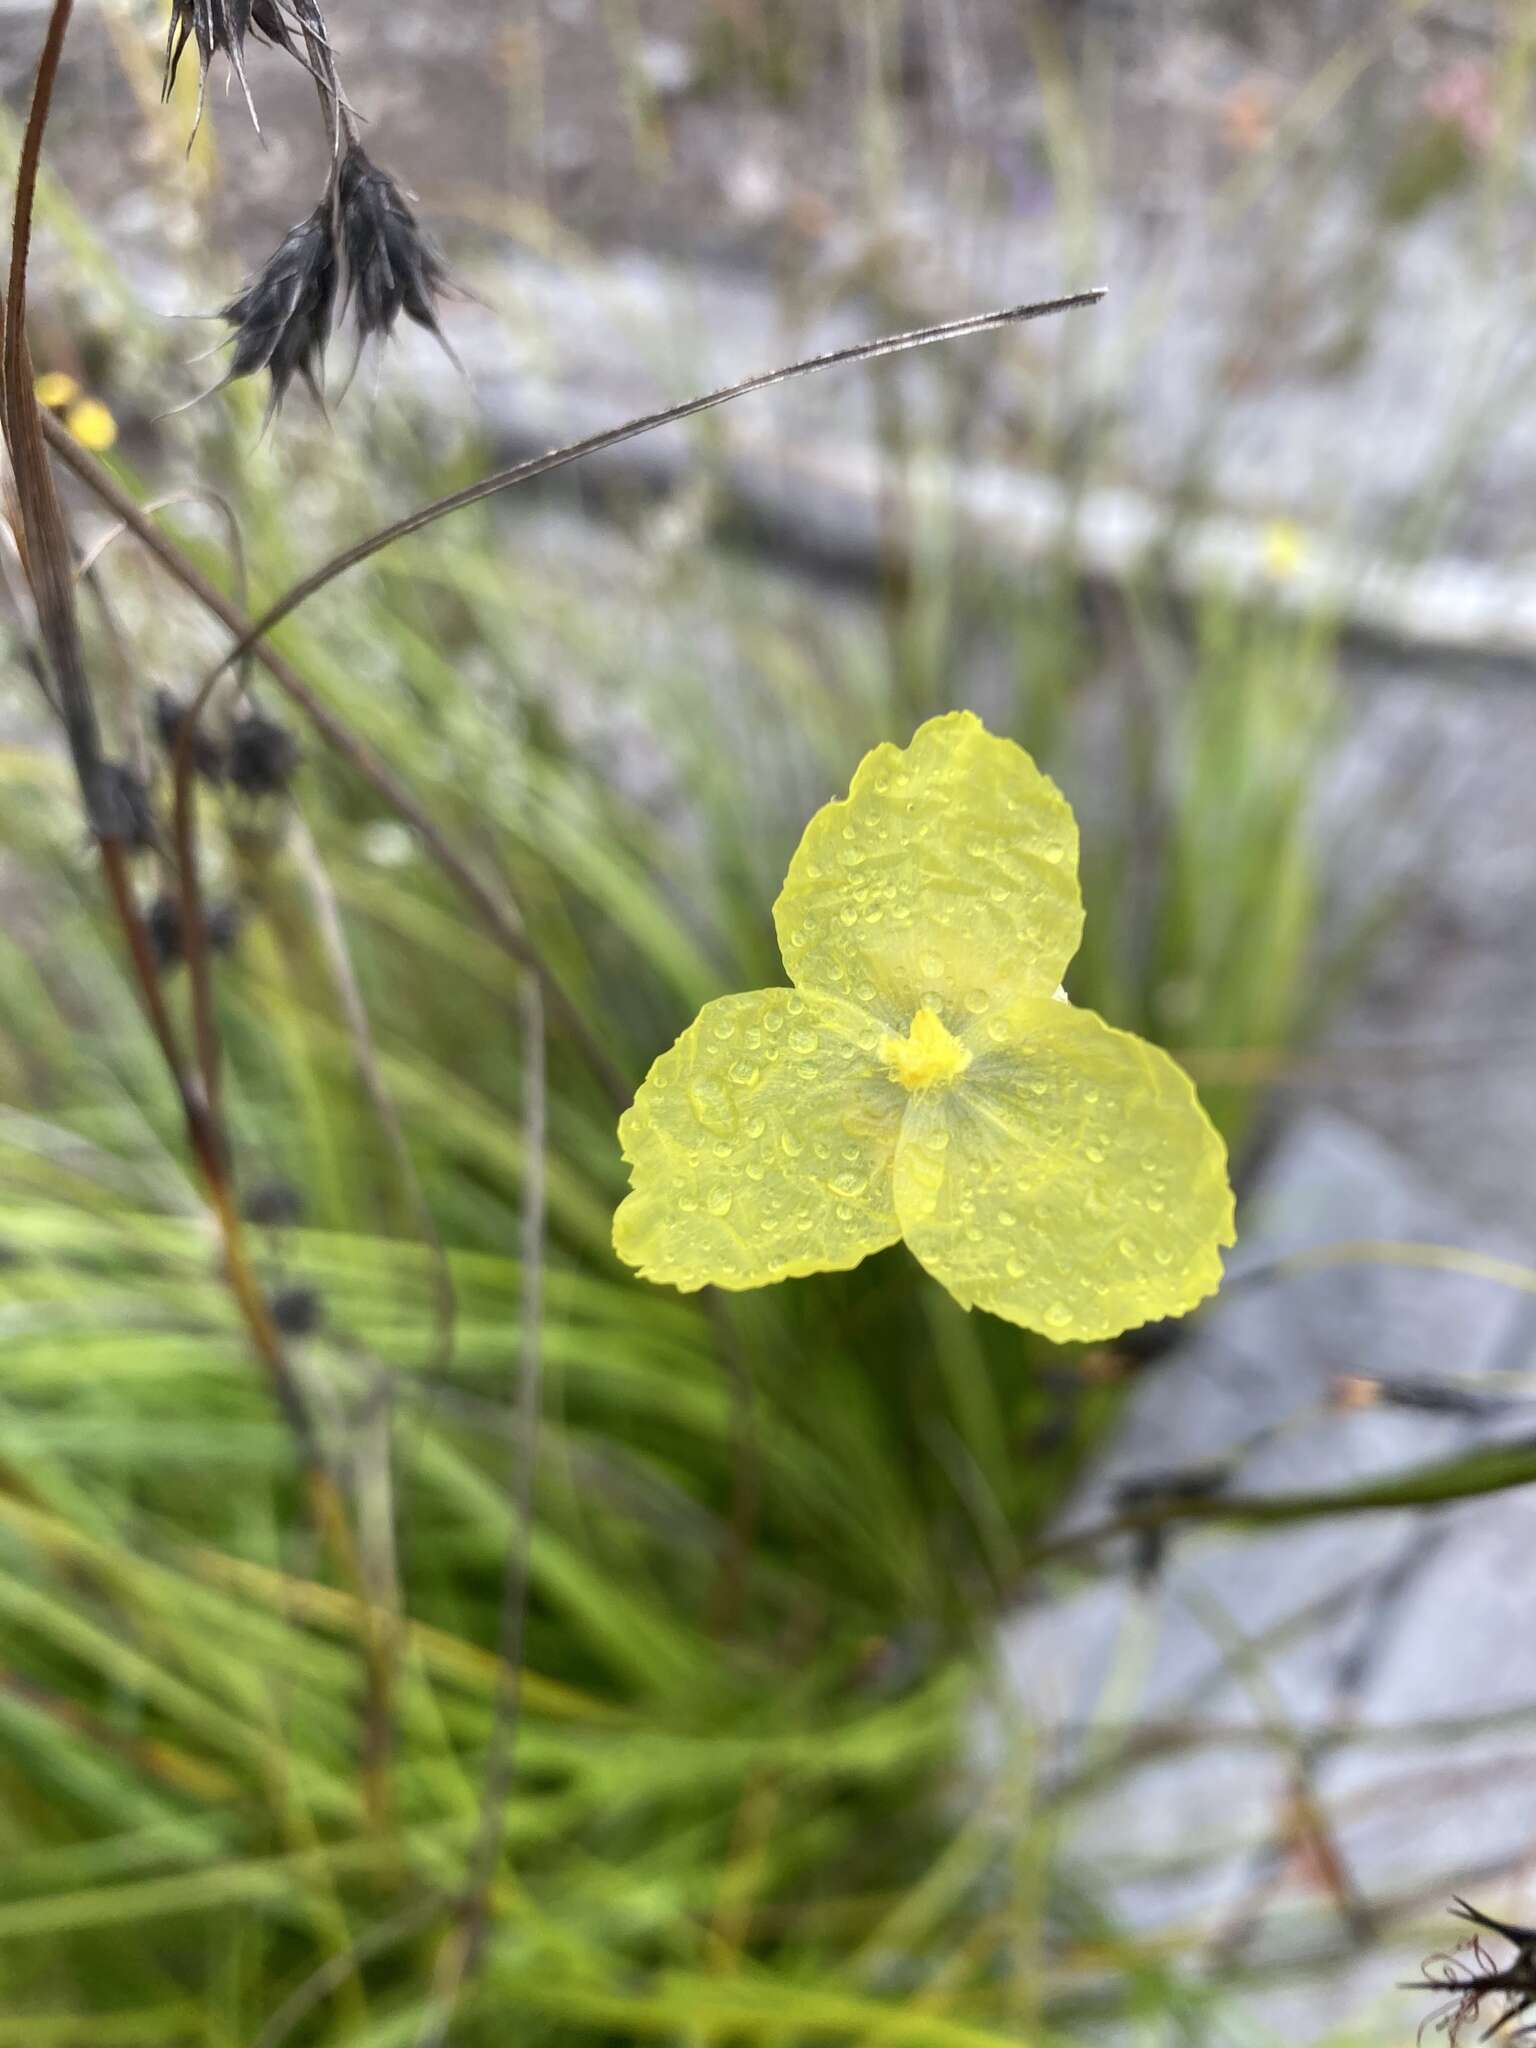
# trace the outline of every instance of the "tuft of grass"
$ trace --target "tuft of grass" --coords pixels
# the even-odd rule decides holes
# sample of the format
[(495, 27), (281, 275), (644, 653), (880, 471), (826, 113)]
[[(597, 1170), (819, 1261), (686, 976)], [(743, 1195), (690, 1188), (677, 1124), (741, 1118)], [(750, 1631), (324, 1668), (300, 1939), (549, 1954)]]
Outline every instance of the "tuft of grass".
[[(1080, 1901), (1043, 1909), (1052, 1822), (1044, 1803), (1001, 1815), (966, 1763), (991, 1622), (1043, 1525), (1112, 1416), (1127, 1359), (1072, 1356), (954, 1307), (899, 1249), (846, 1273), (721, 1303), (646, 1290), (613, 1261), (607, 1228), (623, 1186), (610, 1105), (572, 1044), (550, 1046), (544, 1434), (531, 1530), (512, 1506), (524, 1153), (517, 971), (348, 769), (309, 744), (296, 789), (371, 1027), (366, 1047), (318, 919), (302, 835), (230, 802), (208, 849), (211, 876), (246, 912), (218, 990), (231, 1123), (246, 1185), (291, 1183), (303, 1215), (254, 1228), (262, 1286), (312, 1296), (319, 1316), (295, 1352), (327, 1457), (356, 1507), (371, 1606), (333, 1578), (305, 1530), (293, 1452), (232, 1315), (164, 1079), (80, 857), (78, 818), (51, 742), (18, 723), (0, 759), (0, 1333), (0, 2044), (410, 2044), (427, 2024), (435, 1965), (476, 1848), (484, 1762), (503, 1681), (495, 1652), (508, 1548), (529, 1542), (531, 1602), (518, 1755), (482, 1970), (455, 2016), (452, 2040), (591, 2048), (627, 2040), (977, 2048), (1095, 2034), (1106, 2009), (1195, 2030), (1210, 2002)], [(1335, 718), (1332, 625), (1285, 625), (1217, 590), (1180, 619), (1148, 578), (1114, 594), (1116, 635), (1088, 613), (1068, 562), (1011, 586), (968, 562), (959, 532), (892, 523), (877, 601), (806, 592), (709, 544), (664, 560), (540, 508), (471, 514), (378, 560), (280, 628), (280, 648), (360, 734), (402, 765), (435, 818), (505, 877), (541, 953), (632, 1082), (710, 995), (778, 978), (768, 910), (802, 822), (872, 742), (967, 700), (1037, 753), (1084, 813), (1090, 945), (1073, 970), (1073, 996), (1184, 1051), (1294, 1045), (1314, 1020), (1321, 868), (1309, 803)], [(419, 419), (256, 445), (260, 401), (247, 389), (168, 431), (159, 451), (236, 498), (258, 603), (424, 480)], [(96, 621), (92, 662), (186, 686), (222, 649), (121, 541), (101, 565), (122, 640)], [(718, 43), (767, 96), (794, 97), (819, 48), (809, 16), (754, 3), (719, 9)], [(58, 194), (49, 215), (129, 371), (161, 349)], [(165, 522), (210, 575), (234, 576), (219, 515), (179, 503)], [(881, 397), (892, 505), (907, 479), (900, 371)], [(367, 1662), (388, 1664), (389, 1741), (370, 1766)], [(141, 499), (160, 487), (134, 434), (113, 463)], [(1240, 1145), (1260, 1099), (1228, 1088), (1211, 1105)], [(443, 488), (478, 468), (469, 446), (430, 465)], [(125, 747), (148, 697), (115, 708)], [(954, 437), (975, 425), (957, 387)]]

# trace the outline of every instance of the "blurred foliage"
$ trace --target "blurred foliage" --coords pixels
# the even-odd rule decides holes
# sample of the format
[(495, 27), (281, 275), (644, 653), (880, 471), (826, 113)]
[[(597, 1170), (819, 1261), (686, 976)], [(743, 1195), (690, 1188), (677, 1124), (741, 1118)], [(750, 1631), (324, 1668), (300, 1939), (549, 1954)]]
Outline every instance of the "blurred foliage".
[[(353, 1505), (392, 1672), (392, 1745), (369, 1782), (363, 1668), (379, 1624), (328, 1575), (305, 1528), (293, 1449), (240, 1339), (166, 1085), (107, 930), (58, 747), (20, 721), (0, 756), (0, 1161), (0, 2045), (411, 2043), (477, 1830), (509, 1545), (525, 1156), (518, 974), (359, 781), (307, 739), (302, 826), (206, 803), (216, 878), (245, 904), (247, 932), (219, 987), (241, 1178), (298, 1189), (303, 1221), (255, 1232), (265, 1285), (316, 1290), (321, 1327), (297, 1347), (306, 1392)], [(1070, 1355), (955, 1307), (899, 1248), (857, 1270), (722, 1303), (646, 1290), (617, 1268), (607, 1234), (622, 1182), (611, 1103), (558, 1033), (551, 1044), (546, 1376), (522, 1723), (484, 1968), (456, 2019), (454, 2042), (894, 2043), (982, 2048), (1120, 2014), (1198, 2032), (1205, 1998), (1069, 1888), (1044, 1913), (1053, 1811), (1021, 1760), (984, 1785), (965, 1774), (967, 1735), (989, 1681), (988, 1628), (1037, 1534), (1112, 1415), (1129, 1358)], [(1112, 654), (1066, 562), (1022, 585), (977, 573), (954, 536), (921, 534), (876, 606), (831, 605), (699, 541), (674, 552), (577, 535), (558, 504), (468, 515), (369, 566), (281, 629), (281, 649), (360, 734), (401, 766), (448, 833), (506, 878), (539, 948), (632, 1082), (709, 996), (778, 978), (768, 911), (801, 823), (871, 745), (958, 701), (1032, 748), (1083, 811), (1089, 944), (1072, 971), (1073, 998), (1184, 1053), (1300, 1043), (1341, 963), (1319, 953), (1320, 865), (1311, 800), (1334, 727), (1334, 632), (1216, 591), (1179, 617), (1148, 577), (1113, 597), (1130, 630)], [(241, 391), (166, 434), (177, 461), (235, 498), (260, 596), (421, 488), (450, 488), (482, 463), (419, 417), (257, 441), (258, 399)], [(121, 541), (101, 569), (113, 623), (92, 644), (125, 747), (140, 728), (151, 682), (193, 680), (219, 641)], [(803, 12), (715, 9), (704, 54), (787, 96), (816, 52)], [(80, 224), (56, 198), (50, 216), (124, 376), (163, 350)], [(319, 888), (333, 890), (372, 1030), (362, 1045), (320, 927)], [(453, 1315), (370, 1083), (390, 1097), (452, 1282)], [(218, 515), (180, 503), (165, 520), (210, 574), (232, 576)], [(1228, 1085), (1210, 1104), (1239, 1149), (1262, 1102)], [(115, 460), (141, 497), (160, 487), (139, 436)]]

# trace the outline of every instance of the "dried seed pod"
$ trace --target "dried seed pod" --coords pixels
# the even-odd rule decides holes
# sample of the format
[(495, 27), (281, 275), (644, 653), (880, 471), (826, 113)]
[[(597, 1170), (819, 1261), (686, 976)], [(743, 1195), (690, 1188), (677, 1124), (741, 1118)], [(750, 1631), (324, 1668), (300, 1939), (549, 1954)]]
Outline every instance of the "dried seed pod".
[(295, 375), (300, 376), (323, 407), (320, 379), (336, 306), (338, 268), (330, 204), (322, 203), (307, 219), (290, 229), (266, 265), (218, 315), (234, 328), (233, 358), (224, 383), (265, 370), (272, 380), (268, 417), (280, 406)]
[(273, 1321), (284, 1336), (295, 1338), (310, 1336), (318, 1330), (323, 1320), (323, 1303), (318, 1291), (308, 1286), (297, 1285), (284, 1288), (273, 1294), (269, 1303)]
[(119, 843), (133, 853), (154, 850), (160, 843), (158, 828), (147, 785), (137, 771), (125, 763), (102, 761), (96, 767), (88, 797), (92, 828), (98, 838)]
[(161, 95), (168, 99), (189, 41), (196, 44), (199, 66), (199, 91), (194, 136), (202, 117), (209, 70), (216, 55), (224, 55), (235, 72), (254, 125), (260, 130), (245, 70), (244, 54), (247, 37), (253, 32), (273, 44), (292, 52), (293, 45), (276, 0), (172, 0)]
[(255, 1225), (273, 1228), (291, 1227), (301, 1220), (303, 1209), (302, 1197), (298, 1189), (289, 1181), (277, 1177), (256, 1183), (244, 1198), (243, 1212), (247, 1221)]
[(440, 329), (436, 303), (449, 282), (446, 269), (395, 180), (376, 166), (355, 140), (343, 158), (337, 182), (339, 234), (346, 302), (363, 343), (375, 336), (388, 338), (402, 313), (446, 345)]
[[(185, 938), (181, 903), (174, 895), (163, 893), (153, 901), (145, 915), (145, 926), (157, 967), (165, 974), (185, 960)], [(232, 950), (238, 938), (242, 920), (239, 906), (231, 900), (205, 910), (204, 928), (209, 949), (216, 954), (226, 954)]]
[[(175, 762), (187, 716), (188, 706), (168, 688), (156, 691), (153, 706), (153, 731), (168, 760)], [(223, 748), (216, 736), (207, 730), (204, 720), (200, 718), (191, 742), (192, 768), (205, 781), (216, 786), (224, 780), (226, 763)]]
[(227, 757), (228, 782), (243, 795), (255, 799), (285, 794), (300, 763), (301, 752), (297, 742), (286, 727), (254, 710), (240, 715), (231, 728)]

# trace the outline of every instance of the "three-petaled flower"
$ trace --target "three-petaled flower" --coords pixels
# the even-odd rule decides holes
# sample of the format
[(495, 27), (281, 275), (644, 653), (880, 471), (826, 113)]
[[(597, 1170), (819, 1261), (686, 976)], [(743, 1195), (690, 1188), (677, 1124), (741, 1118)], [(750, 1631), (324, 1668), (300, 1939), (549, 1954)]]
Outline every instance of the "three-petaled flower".
[(882, 744), (858, 766), (847, 798), (827, 804), (808, 824), (773, 913), (790, 986), (714, 1000), (654, 1066), (619, 1128), (633, 1183), (614, 1220), (615, 1249), (646, 1278), (689, 1291), (711, 1284), (733, 1290), (852, 1265), (900, 1238), (956, 1299), (1062, 1340), (1099, 1338), (1189, 1310), (1221, 1284), (1219, 1248), (1235, 1241), (1225, 1150), (1182, 1070), (1161, 1051), (1065, 1001), (1059, 984), (1082, 935), (1077, 826), (1066, 800), (1023, 751), (962, 711), (925, 723), (906, 750)]

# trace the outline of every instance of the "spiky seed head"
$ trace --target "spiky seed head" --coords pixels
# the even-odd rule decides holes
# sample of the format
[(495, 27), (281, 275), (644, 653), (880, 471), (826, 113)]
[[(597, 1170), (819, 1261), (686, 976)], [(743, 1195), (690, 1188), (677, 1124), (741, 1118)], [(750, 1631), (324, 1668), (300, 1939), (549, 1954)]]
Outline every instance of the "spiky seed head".
[(245, 1196), (243, 1210), (246, 1220), (255, 1225), (273, 1228), (291, 1227), (302, 1219), (303, 1201), (299, 1190), (289, 1181), (277, 1177), (256, 1183)]
[[(156, 965), (163, 974), (184, 962), (186, 952), (184, 924), (180, 900), (172, 894), (163, 893), (156, 897), (145, 914), (145, 926)], [(231, 900), (208, 908), (204, 915), (204, 929), (208, 947), (214, 954), (227, 954), (232, 951), (238, 939), (242, 921), (240, 906)]]
[(233, 327), (233, 357), (224, 382), (266, 371), (271, 381), (269, 416), (280, 406), (295, 375), (299, 375), (322, 406), (321, 374), (336, 307), (338, 268), (331, 207), (323, 202), (307, 219), (290, 229), (270, 259), (239, 295), (222, 309), (219, 316)]
[(88, 798), (92, 830), (100, 840), (117, 842), (133, 853), (155, 850), (161, 841), (149, 790), (141, 774), (124, 762), (104, 761), (97, 764)]
[(277, 0), (172, 0), (161, 93), (169, 99), (189, 41), (196, 46), (199, 70), (199, 93), (193, 134), (202, 118), (209, 71), (215, 56), (224, 55), (235, 73), (254, 125), (260, 131), (245, 69), (245, 45), (253, 31), (267, 41), (293, 54), (294, 47)]
[[(153, 704), (153, 731), (169, 762), (175, 762), (187, 717), (188, 707), (174, 692), (161, 687), (156, 693)], [(191, 742), (192, 766), (195, 774), (215, 787), (224, 780), (226, 762), (222, 744), (200, 718)]]
[(319, 1293), (311, 1287), (296, 1285), (281, 1289), (272, 1296), (269, 1304), (274, 1323), (284, 1336), (298, 1338), (310, 1336), (318, 1330), (323, 1320), (323, 1304)]
[(255, 799), (281, 795), (287, 790), (300, 763), (301, 750), (288, 728), (256, 711), (248, 711), (236, 719), (231, 729), (227, 757), (228, 782), (243, 795)]
[(360, 339), (388, 338), (402, 314), (443, 341), (436, 304), (448, 284), (447, 270), (396, 181), (373, 163), (360, 145), (353, 141), (343, 158), (336, 187), (345, 296)]

